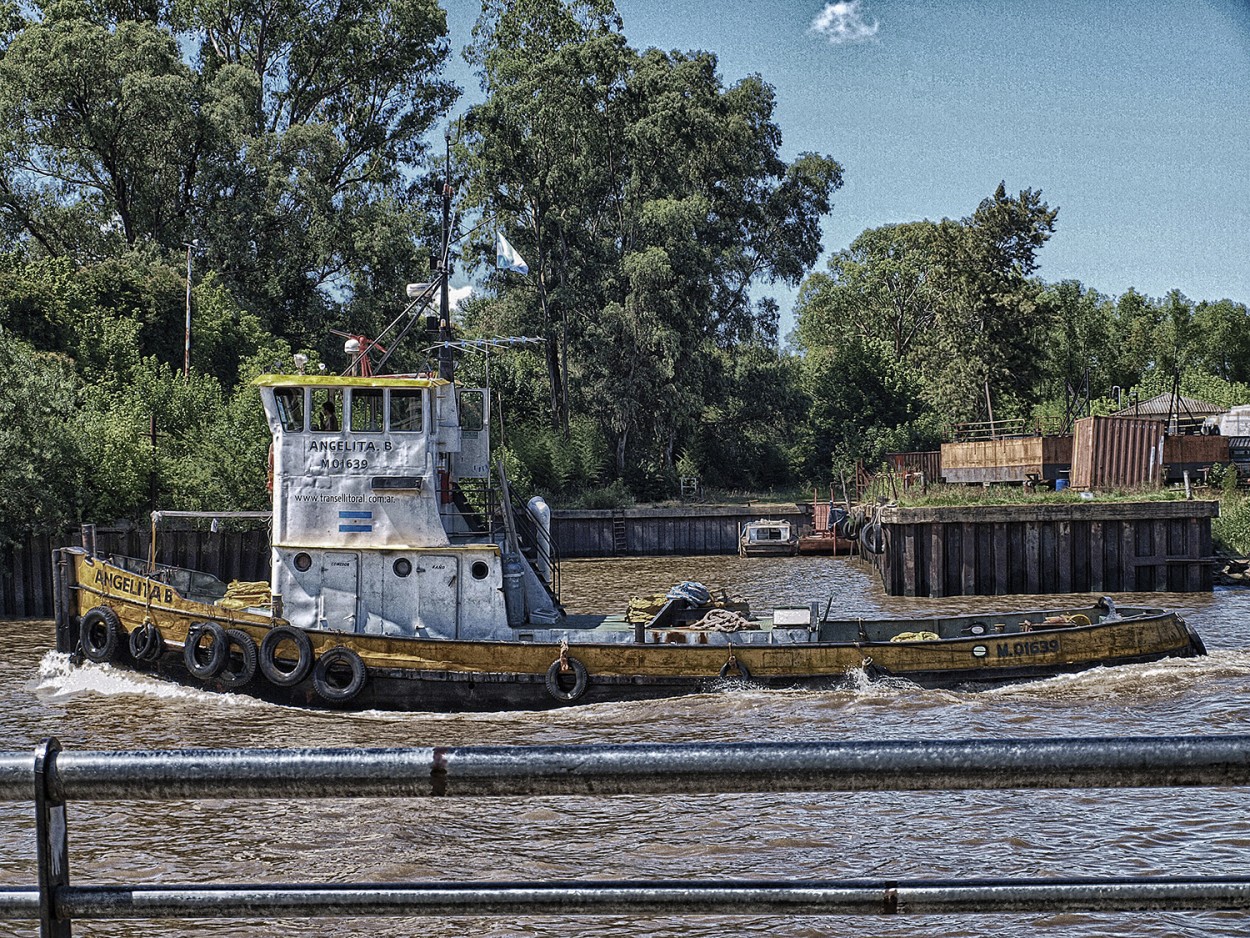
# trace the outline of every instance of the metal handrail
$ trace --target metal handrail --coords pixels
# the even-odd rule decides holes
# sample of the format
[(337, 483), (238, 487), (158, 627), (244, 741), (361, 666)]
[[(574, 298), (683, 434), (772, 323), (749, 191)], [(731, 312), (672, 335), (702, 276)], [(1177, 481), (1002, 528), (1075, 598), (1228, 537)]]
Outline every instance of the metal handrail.
[(1250, 909), (1250, 877), (1143, 877), (1127, 878), (789, 881), (495, 882), (291, 885), (176, 884), (104, 886), (70, 885), (66, 807), (70, 801), (360, 797), (461, 797), (839, 791), (1186, 787), (1250, 785), (1250, 735), (1195, 737), (793, 743), (665, 744), (513, 747), (431, 747), (400, 749), (202, 750), (64, 752), (55, 738), (44, 740), (34, 754), (0, 753), (0, 801), (36, 801), (39, 888), (0, 887), (0, 919), (40, 918), (44, 935), (68, 935), (73, 919), (198, 917), (239, 918), (261, 915), (572, 914), (904, 914), (1002, 912)]

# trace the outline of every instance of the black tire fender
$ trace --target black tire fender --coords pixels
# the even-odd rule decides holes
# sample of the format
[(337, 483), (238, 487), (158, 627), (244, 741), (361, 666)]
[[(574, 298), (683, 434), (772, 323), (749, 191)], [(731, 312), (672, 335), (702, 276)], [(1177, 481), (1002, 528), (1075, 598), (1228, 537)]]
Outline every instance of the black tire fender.
[(83, 654), (90, 660), (97, 663), (108, 663), (116, 657), (121, 643), (122, 629), (120, 619), (115, 611), (109, 606), (95, 606), (83, 616), (79, 626), (79, 641)]
[[(582, 697), (588, 688), (589, 680), (589, 673), (586, 667), (577, 659), (570, 656), (565, 656), (553, 662), (546, 672), (545, 679), (545, 687), (553, 699), (562, 702), (573, 702)], [(572, 687), (567, 690), (560, 685), (560, 676), (570, 671), (574, 674), (574, 682)], [(568, 670), (562, 670), (562, 661), (567, 663)]]
[(252, 681), (257, 672), (259, 652), (255, 640), (246, 632), (239, 629), (232, 629), (224, 631), (227, 644), (226, 661), (218, 676), (220, 682), (227, 690), (235, 690), (243, 687)]
[[(314, 667), (312, 677), (314, 689), (319, 696), (328, 703), (337, 704), (345, 704), (356, 698), (364, 688), (368, 678), (367, 669), (359, 655), (351, 649), (344, 646), (336, 646), (326, 651), (318, 658)], [(348, 668), (349, 674), (346, 684), (337, 680), (335, 674), (343, 667)]]
[[(217, 677), (225, 666), (228, 654), (228, 641), (223, 628), (216, 623), (208, 622), (192, 623), (184, 644), (184, 662), (189, 672), (198, 679), (208, 681)], [(206, 648), (201, 646), (201, 642), (207, 636), (210, 640)]]
[(875, 521), (863, 529), (860, 534), (860, 541), (868, 551), (874, 554), (882, 554), (885, 549), (885, 537), (884, 532), (879, 521)]
[[(303, 631), (291, 626), (277, 626), (266, 634), (260, 645), (259, 666), (261, 671), (268, 680), (277, 686), (286, 687), (294, 686), (305, 678), (313, 667), (314, 657), (311, 641)], [(297, 656), (294, 666), (289, 670), (285, 670), (279, 663), (278, 652), (284, 642), (290, 642), (296, 646)]]
[(160, 632), (152, 622), (146, 620), (143, 624), (131, 631), (128, 640), (128, 646), (131, 657), (137, 663), (151, 663), (157, 660), (164, 650), (164, 643)]
[(730, 678), (730, 671), (736, 671), (739, 678), (743, 680), (750, 680), (751, 676), (749, 668), (741, 661), (734, 656), (732, 656), (721, 668), (719, 672), (719, 678), (724, 679)]

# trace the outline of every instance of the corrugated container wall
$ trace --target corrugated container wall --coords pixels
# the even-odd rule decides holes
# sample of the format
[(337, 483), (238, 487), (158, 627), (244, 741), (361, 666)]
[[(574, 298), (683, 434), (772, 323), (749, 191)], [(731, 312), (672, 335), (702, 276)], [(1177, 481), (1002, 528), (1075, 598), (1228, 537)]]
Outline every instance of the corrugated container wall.
[(1076, 489), (1103, 489), (1154, 486), (1160, 485), (1165, 426), (1162, 421), (1142, 418), (1091, 416), (1075, 422), (1071, 483)]

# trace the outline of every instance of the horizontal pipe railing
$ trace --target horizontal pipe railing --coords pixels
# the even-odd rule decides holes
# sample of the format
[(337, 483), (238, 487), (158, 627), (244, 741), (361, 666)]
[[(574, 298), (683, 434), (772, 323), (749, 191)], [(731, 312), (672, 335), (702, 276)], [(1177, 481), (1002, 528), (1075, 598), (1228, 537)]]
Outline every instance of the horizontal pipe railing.
[(1250, 877), (1182, 877), (1008, 880), (1000, 879), (921, 880), (458, 883), (89, 886), (69, 884), (65, 806), (72, 801), (358, 797), (443, 797), (1057, 788), (1221, 787), (1250, 785), (1250, 735), (1205, 737), (1097, 738), (1018, 740), (616, 745), (378, 749), (209, 750), (67, 752), (48, 739), (31, 755), (0, 752), (0, 801), (36, 801), (40, 888), (0, 887), (0, 919), (41, 918), (44, 935), (67, 936), (73, 919), (202, 917), (217, 918), (293, 915), (626, 914), (927, 914), (931, 913), (1186, 910), (1242, 910), (1250, 908)]
[[(50, 776), (64, 800), (186, 799), (547, 795), (588, 795), (845, 791), (1177, 787), (1250, 785), (1250, 734), (1210, 737), (1095, 738), (1016, 740), (697, 744), (643, 744), (510, 747), (437, 747), (370, 749), (211, 750), (59, 752), (53, 755)], [(30, 754), (0, 753), (0, 801), (31, 800), (32, 770)]]
[[(925, 914), (1183, 911), (1236, 911), (1250, 908), (1250, 879), (1226, 877), (1176, 879), (950, 880), (914, 881), (864, 880), (830, 881), (734, 881), (521, 883), (235, 886), (182, 885), (62, 887), (55, 906), (62, 919), (275, 918), (287, 915), (330, 917), (376, 915), (398, 916), (517, 915), (920, 915)], [(36, 918), (39, 906), (38, 890), (0, 891), (0, 920)]]

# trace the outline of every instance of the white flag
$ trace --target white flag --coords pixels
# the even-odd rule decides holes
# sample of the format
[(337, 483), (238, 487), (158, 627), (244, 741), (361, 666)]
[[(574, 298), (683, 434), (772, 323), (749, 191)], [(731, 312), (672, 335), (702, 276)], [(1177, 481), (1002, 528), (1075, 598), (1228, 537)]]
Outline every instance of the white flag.
[(524, 275), (528, 274), (529, 268), (523, 258), (507, 240), (501, 232), (497, 232), (497, 269), (512, 270)]

